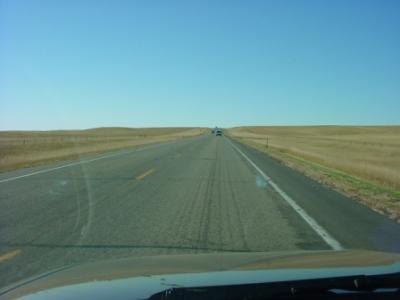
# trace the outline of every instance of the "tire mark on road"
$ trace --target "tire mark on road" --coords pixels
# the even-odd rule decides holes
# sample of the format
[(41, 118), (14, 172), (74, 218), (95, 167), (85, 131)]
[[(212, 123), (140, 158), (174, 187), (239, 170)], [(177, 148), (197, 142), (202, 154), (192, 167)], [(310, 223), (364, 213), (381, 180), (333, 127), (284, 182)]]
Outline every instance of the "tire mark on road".
[[(235, 195), (234, 188), (231, 178), (231, 176), (230, 172), (228, 172), (228, 176), (229, 180), (228, 179), (229, 185), (229, 189), (231, 197), (231, 202), (233, 205), (233, 211), (235, 212), (236, 216), (237, 222), (235, 222), (238, 229), (241, 240), (243, 243), (244, 249), (249, 250), (249, 247), (247, 242), (243, 219), (242, 219), (238, 202), (237, 196)], [(232, 219), (232, 216), (230, 216), (230, 219)]]

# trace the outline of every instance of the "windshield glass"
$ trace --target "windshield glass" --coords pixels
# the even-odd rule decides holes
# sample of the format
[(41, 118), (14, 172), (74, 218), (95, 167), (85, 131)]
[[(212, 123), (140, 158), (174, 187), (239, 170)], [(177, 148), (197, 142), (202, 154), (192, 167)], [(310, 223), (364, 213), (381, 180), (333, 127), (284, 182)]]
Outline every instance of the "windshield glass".
[(217, 253), (296, 253), (302, 251), (357, 249), (390, 252), (400, 252), (400, 2), (393, 1), (24, 1), (0, 1), (0, 288), (70, 265), (147, 256)]

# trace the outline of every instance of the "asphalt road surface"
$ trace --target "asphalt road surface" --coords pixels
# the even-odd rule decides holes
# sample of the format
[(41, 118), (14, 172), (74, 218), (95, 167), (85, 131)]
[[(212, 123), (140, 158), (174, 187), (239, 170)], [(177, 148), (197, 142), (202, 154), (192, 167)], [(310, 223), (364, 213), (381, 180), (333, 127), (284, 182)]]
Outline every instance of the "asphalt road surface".
[(206, 135), (197, 137), (89, 158), (0, 174), (0, 288), (29, 276), (36, 275), (70, 264), (129, 256), (227, 251), (280, 251), (330, 249), (369, 249), (400, 252), (400, 225), (351, 199), (345, 197), (290, 169), (264, 154), (227, 138)]

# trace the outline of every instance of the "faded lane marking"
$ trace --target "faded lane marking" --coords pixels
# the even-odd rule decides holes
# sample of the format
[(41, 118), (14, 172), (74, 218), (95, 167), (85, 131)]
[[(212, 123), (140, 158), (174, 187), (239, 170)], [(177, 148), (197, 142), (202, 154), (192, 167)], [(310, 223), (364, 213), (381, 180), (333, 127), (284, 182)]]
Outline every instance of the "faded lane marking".
[(2, 255), (0, 255), (0, 262), (5, 262), (3, 261), (9, 260), (13, 258), (21, 253), (21, 250), (20, 249), (16, 249), (16, 250), (11, 251)]
[(164, 146), (169, 145), (180, 142), (180, 140), (176, 141), (175, 140), (167, 142), (162, 143), (158, 143), (151, 145), (145, 146), (122, 152), (119, 152), (97, 157), (91, 159), (81, 160), (63, 165), (47, 169), (40, 170), (26, 174), (8, 178), (0, 179), (0, 183), (8, 182), (22, 178), (53, 171), (68, 167), (84, 164), (96, 161), (113, 157), (123, 155), (129, 154), (155, 148)]
[(271, 178), (264, 173), (255, 163), (236, 146), (228, 139), (227, 140), (231, 146), (244, 158), (248, 161), (248, 162), (267, 182), (301, 217), (333, 250), (343, 250), (342, 245), (333, 237), (321, 226), (304, 210), (289, 196), (275, 183), (273, 182)]
[(136, 180), (142, 180), (147, 176), (151, 175), (155, 170), (153, 167), (152, 169), (151, 169), (140, 175), (136, 177)]

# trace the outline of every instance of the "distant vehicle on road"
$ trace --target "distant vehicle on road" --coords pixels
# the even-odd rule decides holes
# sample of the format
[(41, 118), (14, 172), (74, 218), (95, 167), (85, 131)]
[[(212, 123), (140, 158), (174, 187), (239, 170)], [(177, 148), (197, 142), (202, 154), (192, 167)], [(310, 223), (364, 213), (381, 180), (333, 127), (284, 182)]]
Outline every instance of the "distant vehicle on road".
[(222, 130), (221, 129), (217, 129), (216, 132), (216, 136), (222, 136)]

